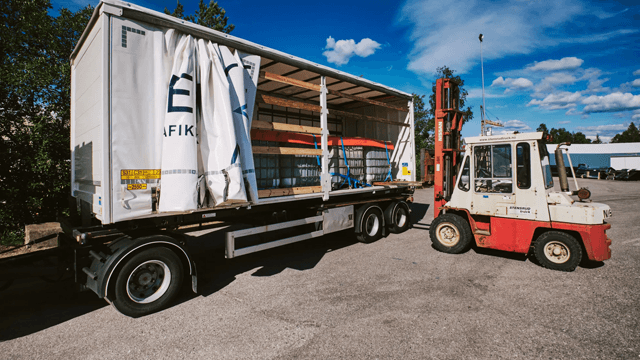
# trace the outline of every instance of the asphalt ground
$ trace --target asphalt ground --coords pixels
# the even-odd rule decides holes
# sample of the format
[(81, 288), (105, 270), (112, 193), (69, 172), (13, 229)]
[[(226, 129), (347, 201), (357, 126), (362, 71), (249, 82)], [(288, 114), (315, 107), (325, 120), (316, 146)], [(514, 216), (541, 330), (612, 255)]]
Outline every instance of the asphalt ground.
[(571, 274), (544, 269), (524, 256), (473, 248), (464, 254), (448, 255), (432, 249), (427, 230), (433, 218), (432, 189), (417, 190), (412, 208), (413, 229), (399, 235), (391, 235), (371, 244), (357, 243), (351, 234), (340, 233), (230, 260), (224, 260), (221, 241), (211, 238), (192, 241), (199, 256), (199, 295), (185, 290), (176, 304), (164, 311), (137, 319), (125, 317), (91, 293), (72, 294), (72, 282), (50, 283), (39, 280), (23, 280), (0, 294), (0, 359), (453, 359), (639, 359), (640, 354), (640, 182), (581, 180), (592, 192), (592, 200), (608, 204), (612, 209), (612, 259), (602, 263), (585, 262)]

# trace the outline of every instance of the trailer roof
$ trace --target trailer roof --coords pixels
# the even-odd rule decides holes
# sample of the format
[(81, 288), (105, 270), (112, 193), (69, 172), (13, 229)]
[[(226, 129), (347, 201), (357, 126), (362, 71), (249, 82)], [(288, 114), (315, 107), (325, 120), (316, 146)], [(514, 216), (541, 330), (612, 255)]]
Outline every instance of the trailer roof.
[[(365, 79), (273, 49), (218, 31), (184, 20), (126, 2), (114, 0), (107, 0), (101, 2), (96, 8), (88, 25), (71, 55), (71, 61), (73, 61), (91, 29), (100, 15), (104, 12), (129, 19), (136, 20), (162, 27), (172, 28), (225, 46), (262, 57), (261, 71), (264, 71), (313, 84), (320, 84), (321, 76), (326, 76), (327, 89), (341, 92), (348, 95), (406, 107), (406, 101), (413, 99), (411, 94)], [(260, 90), (268, 90), (272, 94), (298, 98), (305, 101), (317, 101), (319, 95), (316, 91), (302, 89), (298, 87), (271, 81), (267, 79), (260, 79)], [(326, 103), (334, 105), (350, 105), (358, 102), (343, 96), (328, 95)]]

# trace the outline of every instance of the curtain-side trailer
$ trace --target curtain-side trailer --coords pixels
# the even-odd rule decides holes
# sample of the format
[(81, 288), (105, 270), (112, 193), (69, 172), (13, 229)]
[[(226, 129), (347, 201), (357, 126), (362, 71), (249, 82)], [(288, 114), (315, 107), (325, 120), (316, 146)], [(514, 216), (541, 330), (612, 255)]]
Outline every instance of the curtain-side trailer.
[[(415, 181), (415, 150), (412, 95), (407, 93), (226, 34), (128, 3), (112, 0), (100, 2), (71, 57), (71, 131), (72, 197), (76, 200), (79, 217), (62, 221), (63, 231), (58, 248), (34, 254), (21, 255), (2, 260), (0, 268), (14, 270), (38, 257), (56, 256), (59, 271), (73, 272), (80, 288), (92, 290), (128, 316), (139, 316), (162, 309), (173, 301), (182, 284), (191, 280), (193, 291), (197, 291), (197, 270), (181, 228), (218, 221), (247, 224), (243, 229), (225, 232), (227, 259), (348, 229), (364, 242), (372, 242), (390, 232), (402, 232), (410, 227), (409, 215)], [(266, 241), (242, 241), (271, 231), (278, 232)]]

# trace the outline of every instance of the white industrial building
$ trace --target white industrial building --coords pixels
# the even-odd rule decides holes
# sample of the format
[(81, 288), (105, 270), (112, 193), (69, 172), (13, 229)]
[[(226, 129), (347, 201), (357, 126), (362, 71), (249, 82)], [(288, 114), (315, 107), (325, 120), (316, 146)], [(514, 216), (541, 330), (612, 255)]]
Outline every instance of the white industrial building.
[[(635, 169), (640, 170), (640, 142), (634, 143), (593, 144), (572, 144), (569, 149), (573, 166), (576, 167), (580, 164), (584, 164), (591, 168), (603, 168), (612, 167), (617, 170), (626, 169)], [(548, 144), (547, 147), (550, 155), (555, 151), (557, 144)], [(551, 163), (555, 166), (555, 158), (551, 155)], [(565, 155), (565, 163), (568, 167), (569, 165)]]

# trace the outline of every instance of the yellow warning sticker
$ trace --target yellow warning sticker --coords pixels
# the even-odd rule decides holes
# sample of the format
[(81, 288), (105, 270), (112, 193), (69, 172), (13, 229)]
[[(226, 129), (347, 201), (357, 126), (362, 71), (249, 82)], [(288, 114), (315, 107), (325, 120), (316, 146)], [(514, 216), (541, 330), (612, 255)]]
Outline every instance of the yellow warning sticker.
[(411, 175), (411, 171), (408, 168), (408, 163), (402, 163), (402, 175)]
[(145, 169), (143, 170), (121, 170), (121, 180), (135, 180), (156, 179), (161, 179), (161, 169)]
[(147, 184), (128, 184), (127, 186), (127, 190), (146, 190), (147, 188)]

